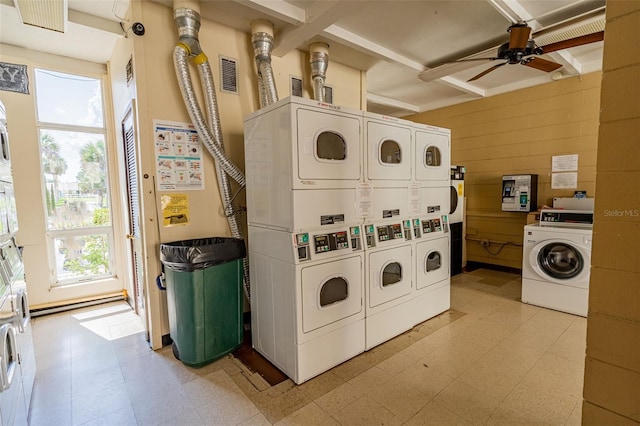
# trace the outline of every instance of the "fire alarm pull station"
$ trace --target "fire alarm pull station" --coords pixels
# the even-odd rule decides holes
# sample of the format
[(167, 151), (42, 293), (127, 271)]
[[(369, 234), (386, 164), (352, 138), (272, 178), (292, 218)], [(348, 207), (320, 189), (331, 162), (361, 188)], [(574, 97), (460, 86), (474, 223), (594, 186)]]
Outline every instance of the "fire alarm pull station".
[(502, 211), (521, 212), (530, 212), (537, 210), (537, 191), (538, 175), (505, 175), (502, 181)]

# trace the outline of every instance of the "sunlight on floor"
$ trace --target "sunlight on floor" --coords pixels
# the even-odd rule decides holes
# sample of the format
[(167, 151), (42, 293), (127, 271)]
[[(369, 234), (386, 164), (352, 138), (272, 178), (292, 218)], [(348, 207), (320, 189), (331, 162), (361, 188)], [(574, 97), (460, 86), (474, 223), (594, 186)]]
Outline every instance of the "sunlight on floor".
[(144, 328), (140, 319), (128, 305), (116, 305), (85, 312), (81, 312), (71, 316), (84, 328), (109, 341), (138, 333), (143, 332)]

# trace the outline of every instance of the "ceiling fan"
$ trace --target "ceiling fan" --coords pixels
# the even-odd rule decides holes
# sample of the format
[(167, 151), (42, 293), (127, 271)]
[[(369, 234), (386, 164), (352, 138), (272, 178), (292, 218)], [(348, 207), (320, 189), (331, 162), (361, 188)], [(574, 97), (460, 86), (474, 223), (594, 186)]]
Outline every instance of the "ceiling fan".
[(510, 26), (507, 30), (510, 34), (509, 41), (499, 46), (497, 56), (486, 58), (479, 58), (463, 59), (445, 63), (457, 63), (475, 61), (502, 61), (502, 62), (489, 68), (467, 80), (469, 82), (477, 80), (495, 70), (507, 64), (520, 64), (546, 72), (552, 72), (562, 67), (562, 65), (539, 57), (540, 55), (560, 50), (583, 45), (604, 40), (604, 31), (597, 32), (540, 46), (537, 45), (534, 39), (530, 37), (532, 29), (526, 23), (520, 22)]

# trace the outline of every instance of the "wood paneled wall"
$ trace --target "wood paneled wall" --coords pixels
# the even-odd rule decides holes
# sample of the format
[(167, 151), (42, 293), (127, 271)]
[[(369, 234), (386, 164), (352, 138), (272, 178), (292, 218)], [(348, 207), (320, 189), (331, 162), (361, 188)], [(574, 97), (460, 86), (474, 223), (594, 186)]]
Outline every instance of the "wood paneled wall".
[[(559, 155), (578, 154), (578, 189), (587, 191), (589, 197), (595, 196), (595, 171), (599, 116), (601, 72), (551, 82), (534, 87), (422, 113), (407, 118), (414, 121), (452, 129), (452, 164), (466, 166), (465, 186), (467, 209), (466, 224), (467, 260), (516, 268), (521, 268), (523, 227), (526, 223), (526, 214), (501, 212), (502, 175), (510, 174), (539, 174), (538, 206), (545, 204), (551, 206), (553, 197), (572, 197), (575, 190), (551, 190), (551, 156)], [(475, 240), (492, 240), (488, 250)], [(495, 72), (510, 72), (508, 67)], [(509, 242), (504, 247), (497, 242)]]
[(629, 43), (640, 38), (640, 1), (608, 0), (606, 13), (607, 17), (603, 64), (600, 127), (598, 146), (597, 179), (598, 185), (595, 212), (587, 335), (587, 354), (585, 362), (583, 425), (640, 425), (640, 188), (640, 49), (629, 49)]

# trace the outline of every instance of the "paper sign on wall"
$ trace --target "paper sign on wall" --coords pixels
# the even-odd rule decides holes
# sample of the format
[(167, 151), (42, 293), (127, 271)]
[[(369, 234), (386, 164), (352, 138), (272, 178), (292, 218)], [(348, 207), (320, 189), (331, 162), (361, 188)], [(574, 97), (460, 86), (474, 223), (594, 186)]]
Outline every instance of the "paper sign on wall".
[(161, 203), (163, 222), (163, 226), (167, 227), (179, 225), (185, 225), (189, 224), (189, 202), (187, 194), (169, 194), (161, 196)]
[(552, 156), (552, 172), (557, 172), (578, 171), (578, 153), (573, 155)]
[(159, 191), (182, 190), (204, 190), (204, 173), (202, 155), (202, 148), (197, 131), (192, 124), (157, 120), (153, 120), (154, 128), (154, 137), (156, 160), (156, 168), (158, 187)]
[(568, 173), (553, 173), (552, 178), (551, 185), (552, 189), (573, 189), (577, 188), (578, 178), (577, 172), (570, 172)]

